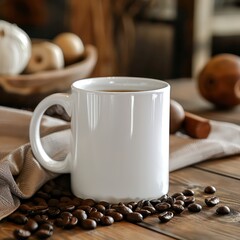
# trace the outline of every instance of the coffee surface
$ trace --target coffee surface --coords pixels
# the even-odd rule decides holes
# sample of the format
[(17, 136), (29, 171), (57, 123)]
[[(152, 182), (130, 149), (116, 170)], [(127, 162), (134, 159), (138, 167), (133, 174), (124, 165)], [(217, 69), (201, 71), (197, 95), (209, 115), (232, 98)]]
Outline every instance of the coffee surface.
[(145, 91), (143, 90), (127, 90), (121, 89), (123, 90), (119, 89), (120, 90), (116, 89), (113, 89), (115, 90), (111, 89), (109, 90), (100, 90), (98, 91), (105, 92), (136, 92)]

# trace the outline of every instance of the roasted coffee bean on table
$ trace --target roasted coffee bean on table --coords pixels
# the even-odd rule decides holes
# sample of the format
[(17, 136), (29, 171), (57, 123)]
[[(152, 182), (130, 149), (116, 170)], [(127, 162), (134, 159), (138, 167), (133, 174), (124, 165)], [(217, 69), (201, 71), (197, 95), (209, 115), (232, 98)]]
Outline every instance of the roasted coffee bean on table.
[(171, 207), (171, 205), (170, 204), (166, 202), (164, 202), (157, 204), (155, 207), (155, 208), (159, 213), (164, 212), (170, 209)]
[(172, 210), (173, 210), (175, 214), (179, 214), (183, 212), (184, 210), (184, 206), (181, 204), (176, 204), (176, 203), (172, 206)]
[(205, 186), (204, 192), (208, 194), (212, 194), (216, 192), (216, 188), (213, 186), (207, 186), (206, 188)]
[(221, 206), (216, 209), (216, 213), (220, 215), (226, 215), (230, 213), (231, 211), (229, 207), (227, 206)]
[(24, 230), (29, 230), (27, 231), (33, 232), (37, 230), (39, 226), (39, 225), (35, 220), (31, 219), (27, 220), (29, 221), (24, 225)]
[(128, 213), (126, 217), (127, 221), (135, 223), (140, 222), (144, 221), (143, 220), (143, 217), (141, 213), (137, 212), (131, 212), (133, 213)]
[(171, 220), (174, 216), (174, 214), (170, 211), (166, 211), (164, 212), (159, 214), (158, 219), (159, 217), (160, 222), (165, 223)]
[(39, 239), (46, 239), (52, 236), (53, 235), (53, 231), (46, 229), (39, 229), (35, 234), (35, 236)]
[[(134, 201), (125, 203), (121, 202), (117, 203), (110, 203), (103, 200), (98, 202), (93, 199), (84, 199), (76, 197), (69, 191), (69, 185), (67, 189), (51, 180), (40, 189), (32, 198), (24, 200), (16, 211), (6, 218), (7, 221), (10, 221), (18, 225), (12, 235), (17, 239), (27, 239), (31, 236), (38, 239), (46, 239), (52, 236), (57, 228), (63, 230), (75, 228), (86, 230), (92, 230), (100, 226), (110, 226), (115, 222), (126, 221), (137, 224), (149, 216), (153, 216), (158, 217), (160, 223), (166, 223), (175, 217), (175, 215), (181, 216), (184, 211), (197, 213), (202, 210), (202, 206), (196, 202), (194, 190), (190, 189), (185, 189), (181, 192), (177, 192), (171, 195), (166, 194), (158, 198), (149, 200), (143, 199), (137, 202)], [(219, 203), (219, 198), (215, 196), (207, 197), (203, 194), (202, 199), (208, 207), (213, 207)], [(225, 215), (230, 213), (230, 208), (226, 206), (221, 206), (214, 210), (219, 215)], [(202, 189), (204, 193), (211, 194), (216, 193), (216, 188), (210, 185)], [(211, 208), (205, 208), (210, 210)]]
[(13, 234), (16, 239), (20, 239), (23, 240), (29, 238), (31, 236), (31, 232), (27, 230), (21, 229), (15, 229), (13, 233)]
[(81, 222), (81, 227), (82, 225), (83, 229), (90, 230), (95, 229), (97, 226), (97, 224), (95, 220), (91, 219), (86, 219), (82, 221)]
[(23, 214), (19, 213), (15, 212), (17, 213), (14, 213), (8, 216), (8, 220), (14, 223), (19, 225), (23, 225), (27, 223), (28, 221), (28, 217)]
[(192, 204), (188, 205), (188, 210), (191, 212), (200, 212), (202, 210), (202, 206), (200, 204), (196, 203), (190, 203)]
[(101, 225), (105, 226), (109, 226), (113, 224), (114, 222), (114, 221), (113, 217), (109, 216), (102, 216), (100, 219), (100, 221)]
[(186, 189), (182, 192), (184, 196), (193, 196), (194, 195), (194, 191), (191, 189)]
[(218, 197), (214, 196), (212, 197), (206, 198), (205, 201), (206, 205), (210, 207), (217, 205), (220, 201)]

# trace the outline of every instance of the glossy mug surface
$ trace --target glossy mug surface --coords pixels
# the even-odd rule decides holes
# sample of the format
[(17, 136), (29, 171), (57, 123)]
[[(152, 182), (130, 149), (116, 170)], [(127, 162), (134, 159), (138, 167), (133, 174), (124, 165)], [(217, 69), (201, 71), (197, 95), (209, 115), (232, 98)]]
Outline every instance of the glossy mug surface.
[[(99, 78), (92, 78), (76, 81), (72, 85), (70, 94), (57, 93), (49, 96), (39, 103), (34, 112), (30, 126), (30, 140), (33, 153), (43, 167), (54, 172), (71, 174), (71, 187), (74, 194), (79, 197), (113, 202), (157, 198), (168, 192), (169, 182), (169, 120), (170, 88), (169, 84), (163, 81), (145, 78), (123, 77), (103, 77)], [(46, 109), (55, 104), (62, 105), (71, 118), (71, 145), (71, 150), (63, 161), (57, 161), (48, 156), (43, 147), (40, 140), (40, 121)]]

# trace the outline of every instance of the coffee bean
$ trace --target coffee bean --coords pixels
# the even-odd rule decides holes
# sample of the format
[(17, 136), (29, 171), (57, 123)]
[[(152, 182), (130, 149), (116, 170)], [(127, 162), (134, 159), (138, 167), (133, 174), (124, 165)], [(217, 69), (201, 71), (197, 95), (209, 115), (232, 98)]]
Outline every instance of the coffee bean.
[(74, 216), (73, 215), (72, 213), (65, 211), (66, 212), (62, 212), (60, 215), (61, 218), (70, 217)]
[(176, 199), (172, 197), (168, 197), (165, 202), (169, 203), (171, 206), (175, 203)]
[(163, 195), (158, 199), (162, 202), (165, 202), (167, 200), (168, 196), (167, 194)]
[(131, 204), (127, 203), (126, 202), (126, 206), (132, 210), (133, 210), (133, 206)]
[(143, 203), (143, 207), (146, 206), (154, 207), (152, 206), (154, 205), (152, 205), (150, 200), (144, 200)]
[(104, 216), (103, 213), (99, 212), (93, 212), (89, 213), (88, 217), (91, 218), (96, 219), (98, 221), (99, 220)]
[(184, 210), (184, 206), (183, 205), (179, 205), (175, 203), (172, 207), (172, 210), (177, 214), (179, 214), (183, 212)]
[(134, 207), (134, 211), (136, 211), (142, 209), (144, 205), (144, 200), (139, 200), (141, 201), (138, 201), (136, 206)]
[(50, 184), (46, 184), (42, 187), (42, 191), (46, 193), (50, 194), (53, 189), (53, 185), (52, 187)]
[(97, 224), (95, 220), (91, 219), (86, 219), (82, 221), (81, 222), (81, 226), (86, 230), (91, 230), (96, 228), (97, 226)]
[(50, 223), (45, 223), (41, 225), (40, 228), (43, 229), (50, 231), (53, 231), (54, 229), (53, 225)]
[(66, 222), (63, 226), (63, 228), (67, 229), (71, 229), (75, 227), (78, 223), (78, 219), (76, 217), (72, 216), (73, 217), (68, 218)]
[(181, 200), (182, 201), (186, 201), (184, 200), (188, 197), (184, 195), (179, 195), (181, 196), (176, 197), (176, 201)]
[(60, 196), (60, 202), (62, 203), (66, 203), (71, 202), (71, 198), (66, 196), (62, 196), (61, 198)]
[(150, 211), (151, 213), (152, 214), (156, 213), (156, 209), (152, 206), (144, 206), (142, 209)]
[(184, 206), (184, 201), (180, 200), (176, 200), (175, 204)]
[(174, 214), (173, 213), (169, 211), (166, 211), (158, 215), (158, 217), (160, 221), (160, 222), (165, 223), (171, 220), (174, 216)]
[(170, 197), (175, 198), (179, 196), (181, 196), (185, 195), (181, 192), (179, 192), (172, 194), (172, 196)]
[(150, 201), (153, 206), (154, 206), (162, 201), (159, 199), (153, 199), (151, 200)]
[(143, 216), (138, 212), (131, 212), (133, 213), (128, 213), (126, 216), (127, 221), (134, 223), (141, 222), (143, 221)]
[(185, 206), (187, 206), (195, 202), (195, 197), (191, 196), (187, 197), (184, 201)]
[(18, 209), (19, 211), (20, 212), (24, 214), (28, 214), (29, 210), (30, 212), (31, 207), (29, 205), (25, 204), (21, 204)]
[(105, 213), (105, 211), (106, 209), (104, 205), (98, 204), (96, 206), (95, 204), (95, 209), (96, 207), (97, 211), (104, 213)]
[(91, 207), (90, 212), (89, 210), (89, 214), (93, 212), (97, 212), (97, 209), (95, 207)]
[(77, 217), (73, 216), (73, 214), (69, 212), (62, 212), (60, 215), (60, 217), (56, 219), (55, 224), (59, 227), (65, 228), (66, 229), (70, 229), (77, 225), (78, 221)]
[(47, 210), (47, 215), (51, 218), (55, 218), (59, 216), (61, 212), (59, 208), (55, 207), (49, 207), (48, 212)]
[(57, 207), (59, 204), (59, 200), (54, 198), (50, 198), (52, 199), (49, 199), (47, 203), (49, 207)]
[(53, 235), (53, 231), (49, 230), (51, 231), (45, 229), (42, 229), (38, 230), (35, 234), (35, 236), (39, 239), (46, 239), (52, 236)]
[(106, 208), (104, 209), (109, 209), (111, 206), (112, 205), (108, 202), (104, 201), (100, 201), (98, 204), (102, 205)]
[(27, 231), (33, 232), (37, 230), (39, 226), (37, 222), (35, 220), (31, 219), (30, 218), (26, 224), (25, 224), (23, 228), (25, 229), (23, 230), (29, 230)]
[(61, 211), (73, 211), (75, 208), (75, 206), (71, 204), (62, 204), (64, 205), (60, 205), (60, 207), (59, 207)]
[(83, 198), (82, 200), (82, 198), (74, 197), (72, 201), (72, 205), (73, 204), (77, 207), (81, 205), (82, 203)]
[(92, 207), (97, 203), (92, 199), (83, 199), (81, 205), (86, 205)]
[[(69, 216), (65, 215), (65, 216), (58, 218), (55, 220), (55, 225), (59, 227), (67, 229), (71, 228), (76, 225), (78, 221), (76, 217), (72, 216)], [(73, 222), (73, 223), (71, 222), (73, 217), (74, 217)]]
[(42, 191), (37, 191), (39, 192), (36, 192), (35, 196), (40, 198), (46, 200), (50, 199), (50, 194), (47, 193)]
[(202, 210), (202, 206), (200, 204), (194, 203), (192, 203), (188, 205), (188, 210), (191, 212), (200, 212)]
[(15, 229), (13, 232), (14, 237), (19, 240), (24, 240), (30, 237), (31, 236), (31, 232), (27, 230), (21, 229)]
[(108, 208), (110, 209), (106, 209), (105, 214), (106, 215), (110, 214), (108, 213), (116, 212), (116, 209), (112, 208)]
[(65, 222), (64, 222), (63, 218), (57, 217), (59, 218), (56, 218), (54, 222), (55, 226), (60, 227), (60, 228), (64, 227)]
[(172, 206), (168, 203), (166, 202), (162, 202), (164, 203), (160, 203), (156, 205), (155, 204), (155, 209), (160, 213), (164, 212), (170, 209), (171, 207)]
[(78, 209), (82, 209), (83, 210), (88, 214), (89, 214), (92, 208), (91, 206), (86, 205), (85, 205), (78, 206)]
[(102, 217), (101, 217), (100, 221), (101, 225), (105, 226), (109, 226), (113, 224), (114, 222), (114, 221), (113, 217), (109, 216), (104, 216)]
[(205, 199), (205, 202), (207, 206), (211, 207), (216, 205), (220, 202), (219, 198), (214, 196), (215, 197), (210, 197)]
[(72, 214), (73, 214), (73, 216), (77, 217), (79, 221), (81, 221), (87, 219), (87, 215), (85, 211), (81, 209), (78, 209), (74, 210)]
[(128, 207), (124, 205), (121, 205), (116, 207), (116, 211), (120, 213), (124, 216), (127, 215), (127, 214), (132, 212), (132, 210)]
[(35, 217), (34, 215), (34, 220), (37, 221), (38, 224), (41, 224), (48, 223), (48, 216), (46, 215), (36, 215)]
[(139, 213), (144, 217), (142, 218), (146, 218), (146, 217), (151, 215), (151, 212), (149, 210), (143, 209), (139, 209), (141, 210), (134, 211)]
[(184, 189), (186, 190), (182, 190), (184, 191), (182, 192), (184, 196), (194, 196), (194, 191), (190, 189)]
[(33, 197), (32, 203), (33, 201), (34, 205), (39, 206), (47, 206), (47, 200), (43, 199), (45, 198), (36, 197), (34, 199)]
[(30, 210), (28, 212), (29, 215), (33, 216), (37, 215), (41, 215), (45, 214), (48, 210), (48, 206), (46, 205), (42, 205), (38, 206), (31, 206)]
[(120, 213), (116, 211), (112, 212), (110, 212), (106, 213), (106, 216), (111, 216), (114, 220), (114, 222), (119, 222), (123, 220), (123, 215)]
[(216, 192), (216, 188), (213, 186), (207, 186), (206, 188), (205, 186), (204, 192), (208, 194), (212, 194)]
[(26, 216), (20, 213), (14, 213), (8, 216), (8, 220), (14, 223), (19, 225), (23, 225), (27, 223), (28, 219)]
[(220, 215), (226, 215), (230, 213), (231, 211), (229, 207), (227, 206), (221, 206), (216, 209), (216, 213)]
[(58, 189), (53, 189), (50, 193), (53, 198), (58, 198), (62, 196), (62, 191)]
[(129, 205), (133, 207), (130, 208), (134, 211), (136, 210), (138, 203), (136, 202), (129, 202), (128, 205), (129, 207)]

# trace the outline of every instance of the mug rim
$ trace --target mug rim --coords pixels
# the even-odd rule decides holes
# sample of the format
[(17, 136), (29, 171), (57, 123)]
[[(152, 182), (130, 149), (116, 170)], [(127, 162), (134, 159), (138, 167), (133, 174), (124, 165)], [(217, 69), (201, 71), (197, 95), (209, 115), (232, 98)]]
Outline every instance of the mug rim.
[[(170, 88), (170, 84), (165, 81), (157, 79), (141, 77), (114, 76), (110, 76), (106, 77), (96, 77), (81, 79), (74, 82), (71, 86), (72, 90), (78, 91), (82, 91), (98, 93), (111, 94), (121, 94), (138, 93), (157, 92), (161, 92), (166, 90), (164, 89)], [(94, 88), (93, 85), (91, 85), (94, 84)]]

